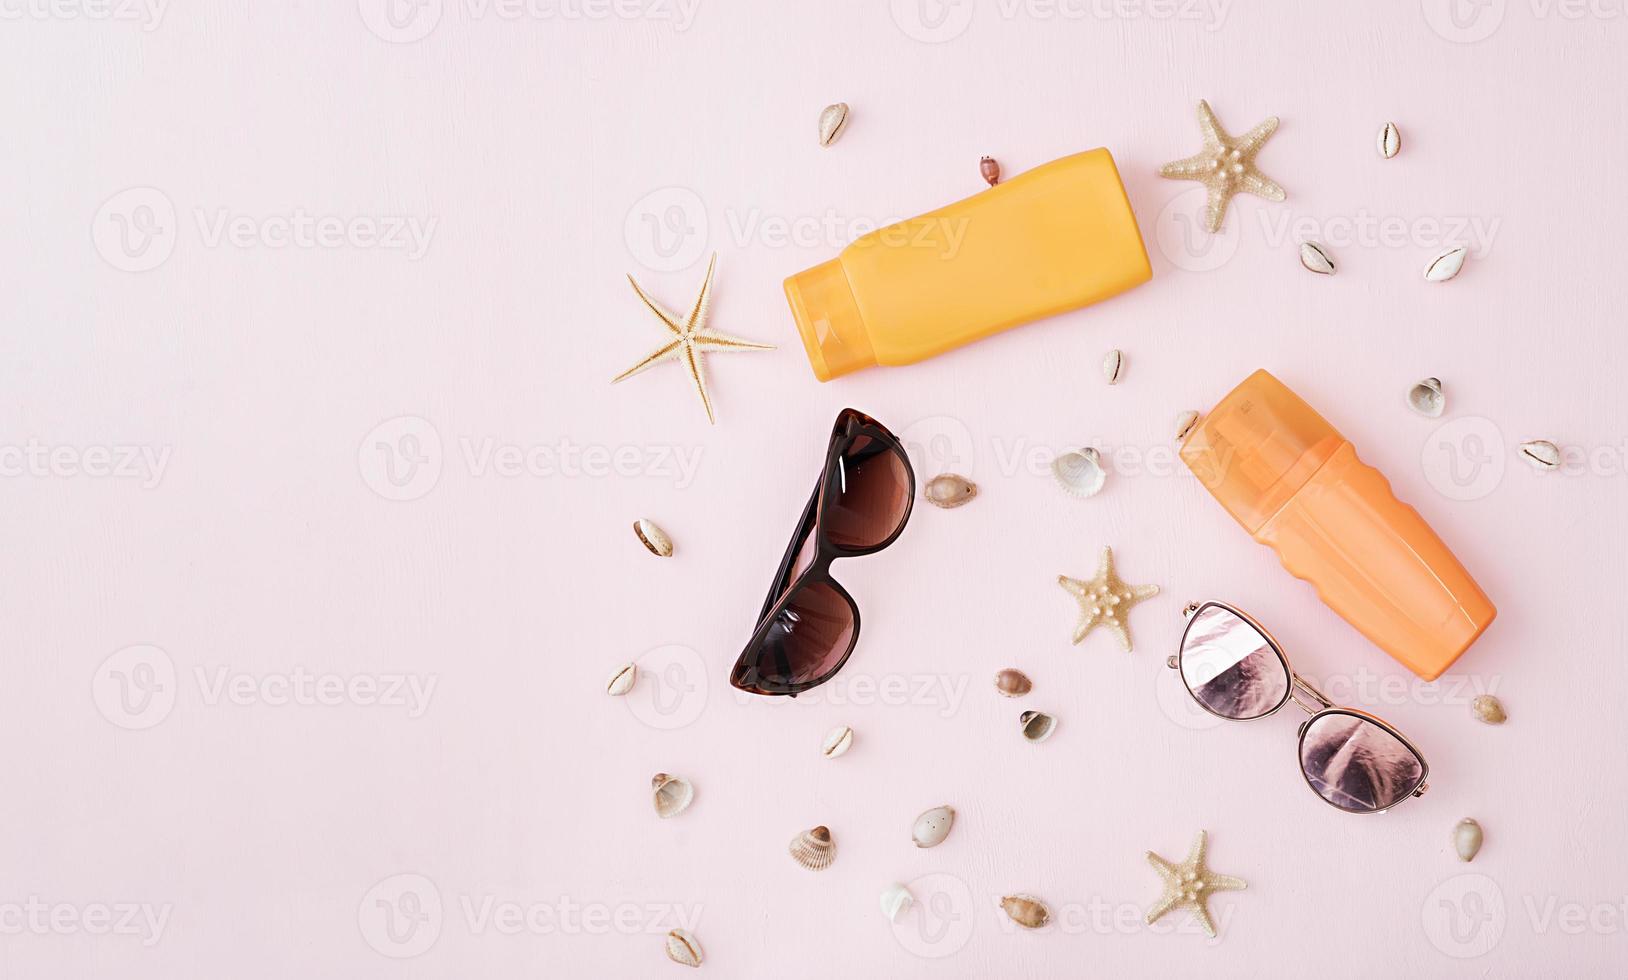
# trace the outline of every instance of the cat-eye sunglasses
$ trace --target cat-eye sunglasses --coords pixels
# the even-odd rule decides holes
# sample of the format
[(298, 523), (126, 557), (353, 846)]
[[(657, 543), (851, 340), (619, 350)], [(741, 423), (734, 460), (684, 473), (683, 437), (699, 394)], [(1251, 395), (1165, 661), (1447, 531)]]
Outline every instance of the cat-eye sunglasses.
[(1185, 608), (1188, 621), (1177, 654), (1167, 659), (1167, 666), (1178, 671), (1189, 693), (1205, 711), (1227, 720), (1244, 721), (1269, 716), (1291, 701), (1311, 716), (1300, 726), (1298, 755), (1301, 772), (1308, 785), (1321, 799), (1344, 812), (1380, 813), (1407, 799), (1425, 794), (1428, 766), (1421, 752), (1391, 725), (1363, 711), (1337, 706), (1291, 668), (1286, 654), (1268, 631), (1248, 615), (1227, 603), (1208, 601)]
[(851, 407), (840, 412), (832, 431), (820, 476), (802, 514), (758, 618), (758, 626), (732, 669), (730, 681), (735, 688), (761, 695), (796, 695), (829, 680), (845, 663), (856, 645), (860, 624), (859, 608), (845, 589), (829, 575), (834, 559), (868, 555), (886, 548), (899, 536), (910, 515), (914, 494), (914, 474), (907, 455), (897, 438), (877, 421)]

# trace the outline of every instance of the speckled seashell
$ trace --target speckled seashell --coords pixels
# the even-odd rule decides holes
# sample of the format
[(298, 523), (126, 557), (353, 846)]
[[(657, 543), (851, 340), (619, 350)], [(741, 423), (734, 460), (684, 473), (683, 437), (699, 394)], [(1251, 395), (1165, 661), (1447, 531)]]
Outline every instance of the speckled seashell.
[(659, 773), (652, 778), (652, 799), (654, 808), (658, 816), (664, 819), (676, 816), (684, 811), (694, 799), (694, 789), (687, 780), (663, 773)]
[(1322, 275), (1334, 275), (1337, 269), (1331, 258), (1319, 243), (1308, 241), (1301, 243), (1299, 250), (1301, 264), (1310, 271)]
[(1057, 719), (1041, 711), (1027, 710), (1020, 715), (1020, 724), (1023, 737), (1030, 742), (1039, 743), (1045, 741), (1054, 731)]
[(1462, 269), (1468, 250), (1462, 246), (1455, 246), (1444, 251), (1435, 257), (1427, 266), (1424, 272), (1424, 278), (1430, 282), (1443, 282), (1455, 278)]
[(1053, 461), (1052, 470), (1059, 485), (1069, 492), (1080, 497), (1091, 497), (1101, 490), (1105, 482), (1106, 474), (1101, 464), (1099, 452), (1091, 447), (1062, 454)]
[(945, 473), (933, 478), (926, 483), (923, 489), (924, 500), (946, 510), (961, 506), (975, 497), (978, 492), (977, 486), (966, 478), (954, 473)]
[(693, 936), (681, 929), (674, 929), (666, 935), (666, 951), (669, 958), (676, 963), (694, 968), (701, 966), (703, 955), (701, 948)]
[(955, 814), (950, 806), (945, 805), (930, 809), (920, 814), (913, 825), (912, 834), (913, 841), (918, 848), (927, 848), (936, 846), (946, 839), (953, 825)]
[(646, 519), (641, 519), (634, 522), (633, 528), (638, 539), (650, 553), (659, 557), (671, 557), (674, 552), (674, 547), (670, 538), (659, 526)]
[(1043, 927), (1049, 922), (1050, 916), (1049, 910), (1039, 899), (1026, 895), (1014, 895), (1003, 897), (1000, 901), (1000, 906), (1015, 923), (1027, 929), (1037, 929)]
[(626, 695), (635, 685), (637, 677), (637, 666), (631, 662), (618, 667), (608, 682), (606, 690), (608, 695), (615, 697)]
[(899, 918), (907, 912), (914, 902), (914, 897), (903, 884), (893, 883), (886, 887), (881, 894), (880, 903), (883, 914), (892, 922), (897, 922)]
[(1388, 159), (1393, 158), (1399, 153), (1401, 146), (1401, 137), (1398, 129), (1393, 122), (1387, 122), (1377, 136), (1377, 150), (1382, 157)]
[(1007, 697), (1020, 697), (1028, 693), (1032, 688), (1032, 682), (1023, 672), (1012, 668), (1007, 668), (998, 672), (995, 678), (995, 687), (998, 692)]
[(829, 146), (839, 138), (845, 129), (849, 114), (849, 106), (845, 103), (835, 103), (822, 110), (819, 119), (819, 141), (821, 146)]
[(1553, 470), (1560, 465), (1562, 457), (1561, 451), (1556, 444), (1547, 440), (1532, 440), (1521, 444), (1519, 448), (1521, 457), (1530, 465), (1539, 470)]
[(1452, 836), (1454, 848), (1460, 860), (1465, 863), (1472, 861), (1482, 847), (1484, 837), (1482, 829), (1478, 822), (1471, 818), (1464, 818), (1455, 825)]
[(1470, 705), (1473, 716), (1478, 720), (1489, 725), (1502, 725), (1507, 719), (1507, 714), (1500, 700), (1495, 696), (1488, 694), (1473, 697)]
[(1176, 417), (1176, 433), (1175, 437), (1178, 442), (1184, 439), (1198, 423), (1201, 418), (1201, 414), (1195, 411), (1184, 411)]
[(851, 747), (853, 740), (853, 730), (847, 726), (839, 726), (828, 731), (822, 742), (821, 749), (822, 755), (829, 759), (836, 758), (842, 755)]
[(835, 851), (834, 842), (828, 828), (822, 825), (798, 834), (789, 844), (788, 850), (793, 859), (802, 867), (812, 870), (821, 870), (833, 863)]
[(1106, 354), (1102, 363), (1102, 371), (1108, 384), (1112, 385), (1116, 384), (1123, 374), (1125, 366), (1125, 358), (1121, 350), (1113, 349)]
[(1445, 408), (1446, 401), (1441, 380), (1432, 377), (1423, 379), (1412, 386), (1407, 395), (1407, 402), (1412, 409), (1420, 414), (1430, 418), (1437, 418), (1441, 416)]

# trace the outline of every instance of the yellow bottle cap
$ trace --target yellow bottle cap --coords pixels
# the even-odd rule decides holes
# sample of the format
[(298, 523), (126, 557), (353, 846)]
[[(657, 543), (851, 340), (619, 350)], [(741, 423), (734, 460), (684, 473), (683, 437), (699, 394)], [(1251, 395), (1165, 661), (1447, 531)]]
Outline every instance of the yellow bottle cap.
[(850, 284), (839, 259), (833, 259), (785, 279), (784, 289), (815, 376), (822, 382), (876, 364), (875, 356)]

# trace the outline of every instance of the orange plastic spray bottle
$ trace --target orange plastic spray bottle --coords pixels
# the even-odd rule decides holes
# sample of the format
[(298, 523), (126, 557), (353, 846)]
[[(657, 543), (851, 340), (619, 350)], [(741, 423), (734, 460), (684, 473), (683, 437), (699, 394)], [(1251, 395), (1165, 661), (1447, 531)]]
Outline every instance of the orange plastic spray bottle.
[(1235, 519), (1260, 542), (1276, 550), (1286, 570), (1314, 585), (1323, 601), (1378, 646), (1426, 681), (1439, 677), (1492, 622), (1497, 609), (1450, 550), (1413, 508), (1395, 498), (1386, 477), (1357, 458), (1354, 446), (1298, 396), (1269, 373), (1259, 369), (1232, 391), (1184, 437), (1179, 453), (1185, 463)]

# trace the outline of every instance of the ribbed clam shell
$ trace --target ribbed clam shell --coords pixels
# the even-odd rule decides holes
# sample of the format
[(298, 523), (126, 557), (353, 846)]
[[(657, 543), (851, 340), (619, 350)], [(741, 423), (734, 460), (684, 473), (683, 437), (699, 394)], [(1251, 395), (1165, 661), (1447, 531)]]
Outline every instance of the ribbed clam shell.
[(1059, 485), (1076, 496), (1091, 497), (1102, 489), (1106, 475), (1101, 463), (1099, 452), (1091, 447), (1077, 451), (1065, 452), (1053, 461), (1052, 470)]
[(683, 812), (692, 803), (694, 796), (693, 786), (685, 779), (659, 772), (652, 780), (653, 806), (658, 816), (664, 819), (673, 817)]
[(1432, 377), (1417, 382), (1409, 391), (1407, 398), (1409, 406), (1418, 413), (1430, 418), (1439, 418), (1445, 409), (1446, 401), (1441, 381)]
[(830, 865), (834, 859), (835, 847), (829, 830), (824, 826), (816, 826), (810, 830), (800, 833), (790, 841), (788, 850), (793, 859), (800, 865), (811, 870), (821, 870)]

